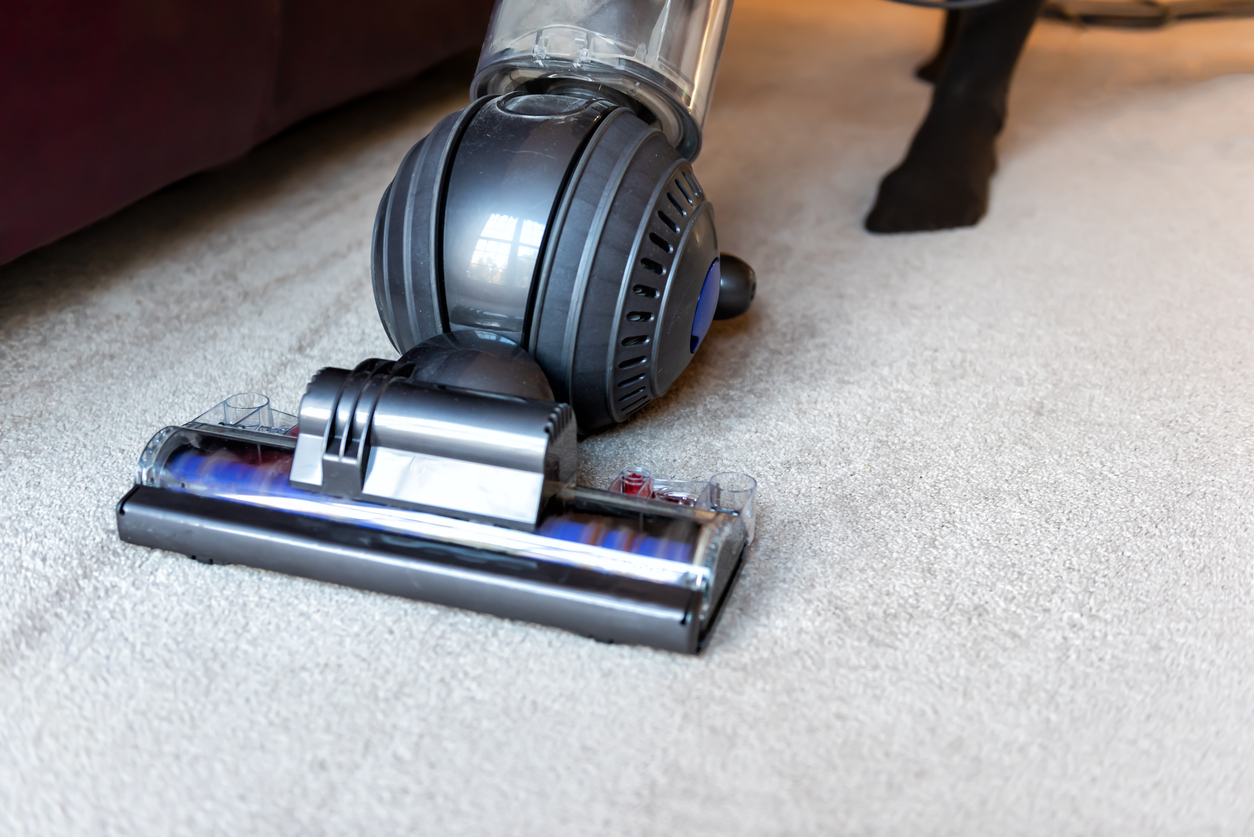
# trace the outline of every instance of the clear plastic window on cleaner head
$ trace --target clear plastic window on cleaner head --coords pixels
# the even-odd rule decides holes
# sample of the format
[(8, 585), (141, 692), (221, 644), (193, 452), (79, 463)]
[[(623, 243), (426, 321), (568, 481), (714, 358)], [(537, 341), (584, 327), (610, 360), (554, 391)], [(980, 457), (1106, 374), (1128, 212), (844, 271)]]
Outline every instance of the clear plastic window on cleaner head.
[(659, 500), (676, 505), (733, 513), (740, 517), (745, 527), (747, 541), (752, 542), (755, 531), (755, 497), (758, 483), (752, 476), (738, 472), (721, 472), (706, 480), (665, 479), (654, 476), (652, 465), (642, 464), (622, 470), (609, 487), (609, 491), (654, 500)]
[(732, 4), (731, 0), (498, 0), (472, 87), (473, 96), (504, 93), (539, 79), (574, 79), (612, 87), (634, 98), (655, 116), (668, 139), (686, 157), (694, 159), (701, 145), (701, 131), (708, 109)]

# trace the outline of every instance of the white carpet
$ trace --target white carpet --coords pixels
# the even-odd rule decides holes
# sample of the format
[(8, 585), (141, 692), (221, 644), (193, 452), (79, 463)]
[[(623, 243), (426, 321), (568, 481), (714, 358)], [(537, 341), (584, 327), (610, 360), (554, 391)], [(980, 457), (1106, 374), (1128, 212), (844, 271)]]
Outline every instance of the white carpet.
[(926, 106), (928, 90), (909, 75), (936, 35), (935, 16), (878, 2), (738, 2), (698, 172), (717, 208), (722, 245), (757, 266), (761, 294), (744, 322), (718, 324), (691, 371), (636, 423), (583, 444), (584, 480), (596, 484), (643, 455), (677, 477), (737, 468), (756, 474), (762, 487), (759, 540), (712, 645), (701, 658), (599, 644), (561, 632), (126, 546), (117, 540), (112, 509), (149, 434), (240, 390), (264, 391), (293, 406), (313, 370), (390, 352), (369, 291), (368, 244), (375, 204), (406, 148), (464, 98), (465, 77), (451, 71), (301, 126), (231, 167), (192, 179), (0, 272), (0, 832), (39, 834), (1254, 834), (1254, 70), (1254, 22), (1193, 24), (1163, 33), (1081, 32), (1055, 25), (1038, 27), (1017, 79), (989, 217), (975, 230), (874, 238), (859, 228), (879, 176), (897, 161)]

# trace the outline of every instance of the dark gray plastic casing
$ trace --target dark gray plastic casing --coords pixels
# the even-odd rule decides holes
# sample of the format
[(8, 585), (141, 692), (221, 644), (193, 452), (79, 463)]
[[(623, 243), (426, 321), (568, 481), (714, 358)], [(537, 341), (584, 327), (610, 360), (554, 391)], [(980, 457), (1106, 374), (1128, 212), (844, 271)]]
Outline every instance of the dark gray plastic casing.
[(403, 353), (436, 334), (470, 328), (491, 330), (516, 342), (535, 356), (558, 398), (573, 405), (581, 432), (588, 432), (620, 422), (666, 391), (690, 361), (692, 326), (704, 279), (718, 252), (712, 209), (686, 160), (667, 141), (662, 133), (616, 102), (583, 91), (537, 94), (521, 92), (481, 99), (445, 119), (410, 151), (381, 201), (376, 219), (372, 271), (378, 311), (391, 341)]

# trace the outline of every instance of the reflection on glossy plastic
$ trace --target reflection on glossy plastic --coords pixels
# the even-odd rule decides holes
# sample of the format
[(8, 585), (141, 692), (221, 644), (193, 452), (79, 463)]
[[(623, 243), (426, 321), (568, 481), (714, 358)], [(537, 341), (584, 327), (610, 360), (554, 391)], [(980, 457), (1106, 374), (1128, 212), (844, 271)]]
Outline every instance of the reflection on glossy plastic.
[[(476, 112), (451, 165), (444, 216), (443, 237), (443, 281), (450, 328), (491, 329), (517, 343), (524, 343), (528, 302), (549, 222), (567, 177), (571, 156), (603, 113), (613, 106), (586, 98), (570, 99), (579, 106), (567, 113), (541, 118), (517, 113), (509, 104), (519, 99), (541, 98), (520, 94), (512, 98), (490, 102)], [(514, 153), (498, 153), (503, 149), (514, 149)]]

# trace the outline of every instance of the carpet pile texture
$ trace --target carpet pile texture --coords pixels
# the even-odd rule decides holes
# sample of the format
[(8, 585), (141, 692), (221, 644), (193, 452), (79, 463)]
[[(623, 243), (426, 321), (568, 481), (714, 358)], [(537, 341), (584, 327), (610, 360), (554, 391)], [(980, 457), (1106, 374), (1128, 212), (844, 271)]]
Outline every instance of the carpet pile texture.
[(408, 146), (466, 99), (464, 62), (302, 125), (228, 167), (183, 182), (83, 232), (0, 269), (0, 831), (36, 834), (282, 833), (563, 834), (1233, 834), (1254, 832), (1254, 70), (1254, 21), (1198, 23), (1146, 34), (1038, 26), (1019, 69), (989, 215), (973, 230), (876, 238), (860, 229), (879, 177), (900, 159), (930, 95), (910, 74), (940, 30), (934, 14), (865, 0), (850, 3), (738, 1), (697, 172), (717, 209), (721, 245), (757, 266), (760, 295), (745, 319), (720, 323), (674, 390), (631, 424), (582, 443), (582, 481), (597, 485), (640, 458), (673, 477), (743, 469), (761, 482), (758, 542), (710, 648), (699, 658), (600, 644), (558, 631), (123, 545), (113, 514), (148, 436), (239, 391), (264, 391), (290, 409), (315, 369), (394, 355), (378, 322), (369, 283), (369, 237), (377, 200)]

